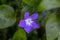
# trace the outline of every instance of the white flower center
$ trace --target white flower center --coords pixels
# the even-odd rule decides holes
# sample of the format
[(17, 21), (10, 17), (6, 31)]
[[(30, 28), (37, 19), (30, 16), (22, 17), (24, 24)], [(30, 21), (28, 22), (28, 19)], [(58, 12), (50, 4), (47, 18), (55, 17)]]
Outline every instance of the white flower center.
[(27, 25), (31, 25), (32, 21), (33, 22), (30, 18), (25, 20)]

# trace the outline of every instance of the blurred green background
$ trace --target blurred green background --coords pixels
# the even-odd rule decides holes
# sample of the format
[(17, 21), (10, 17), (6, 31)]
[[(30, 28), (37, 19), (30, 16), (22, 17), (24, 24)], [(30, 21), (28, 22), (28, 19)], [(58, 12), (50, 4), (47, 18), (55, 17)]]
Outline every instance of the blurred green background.
[[(0, 0), (0, 40), (60, 40), (60, 0)], [(23, 28), (18, 27), (19, 22), (22, 18), (23, 20), (24, 14), (24, 12), (27, 12), (26, 11), (31, 13), (29, 14), (32, 14), (36, 12), (39, 14), (38, 23), (39, 21), (40, 27), (41, 28), (37, 29), (33, 30), (31, 33), (27, 34)]]

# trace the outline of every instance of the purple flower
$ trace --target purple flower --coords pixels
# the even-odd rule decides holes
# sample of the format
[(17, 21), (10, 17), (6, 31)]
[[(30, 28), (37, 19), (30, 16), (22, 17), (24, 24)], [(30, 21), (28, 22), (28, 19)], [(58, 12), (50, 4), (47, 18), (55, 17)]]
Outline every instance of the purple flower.
[(32, 14), (34, 15), (29, 16), (29, 12), (25, 12), (24, 16), (24, 20), (20, 20), (19, 24), (17, 25), (20, 27), (24, 28), (24, 30), (28, 33), (29, 33), (34, 29), (39, 28), (39, 25), (37, 21), (35, 20), (38, 18), (38, 14), (36, 13)]

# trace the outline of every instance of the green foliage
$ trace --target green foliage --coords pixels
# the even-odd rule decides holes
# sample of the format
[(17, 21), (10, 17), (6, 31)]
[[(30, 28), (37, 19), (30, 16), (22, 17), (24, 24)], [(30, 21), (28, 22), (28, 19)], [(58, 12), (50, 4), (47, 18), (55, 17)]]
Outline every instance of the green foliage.
[(22, 30), (21, 28), (17, 30), (14, 35), (12, 40), (27, 40), (26, 35), (23, 29)]
[(49, 10), (55, 8), (60, 7), (60, 1), (58, 0), (42, 0), (42, 1), (39, 5), (37, 9), (37, 11)]
[[(9, 39), (14, 40), (46, 40), (44, 39), (49, 40), (60, 40), (60, 0), (0, 0), (0, 40), (11, 40)], [(39, 14), (39, 18), (37, 20), (39, 21), (40, 27), (39, 29), (35, 30), (32, 31), (31, 34), (25, 35), (28, 33), (25, 33), (24, 29), (20, 28), (21, 27), (18, 28), (19, 21), (24, 18), (24, 12), (27, 12), (25, 11), (30, 12), (30, 15), (34, 13), (38, 13)]]
[(7, 5), (0, 5), (0, 29), (6, 28), (11, 26), (16, 22), (16, 18), (13, 8)]
[(2, 4), (5, 4), (7, 1), (8, 0), (0, 0)]
[(60, 36), (58, 36), (58, 40), (60, 40)]
[(59, 25), (58, 27), (57, 17), (55, 13), (51, 14), (48, 16), (48, 18), (46, 24), (46, 32), (47, 40), (55, 40), (58, 36), (58, 29)]
[(32, 7), (37, 6), (38, 6), (38, 5), (41, 0), (23, 0), (23, 2), (30, 6), (34, 6)]

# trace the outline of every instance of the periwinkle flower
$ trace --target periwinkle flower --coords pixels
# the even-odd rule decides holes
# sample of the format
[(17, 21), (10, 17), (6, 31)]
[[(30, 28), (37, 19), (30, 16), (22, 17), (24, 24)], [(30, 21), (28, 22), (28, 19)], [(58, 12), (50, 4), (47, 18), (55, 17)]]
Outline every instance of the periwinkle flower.
[(39, 25), (36, 19), (38, 18), (38, 14), (36, 13), (35, 13), (30, 16), (29, 17), (29, 12), (25, 12), (24, 16), (24, 20), (20, 20), (20, 21), (18, 25), (20, 27), (24, 28), (24, 30), (28, 33), (29, 33), (33, 30), (40, 27), (39, 26)]

